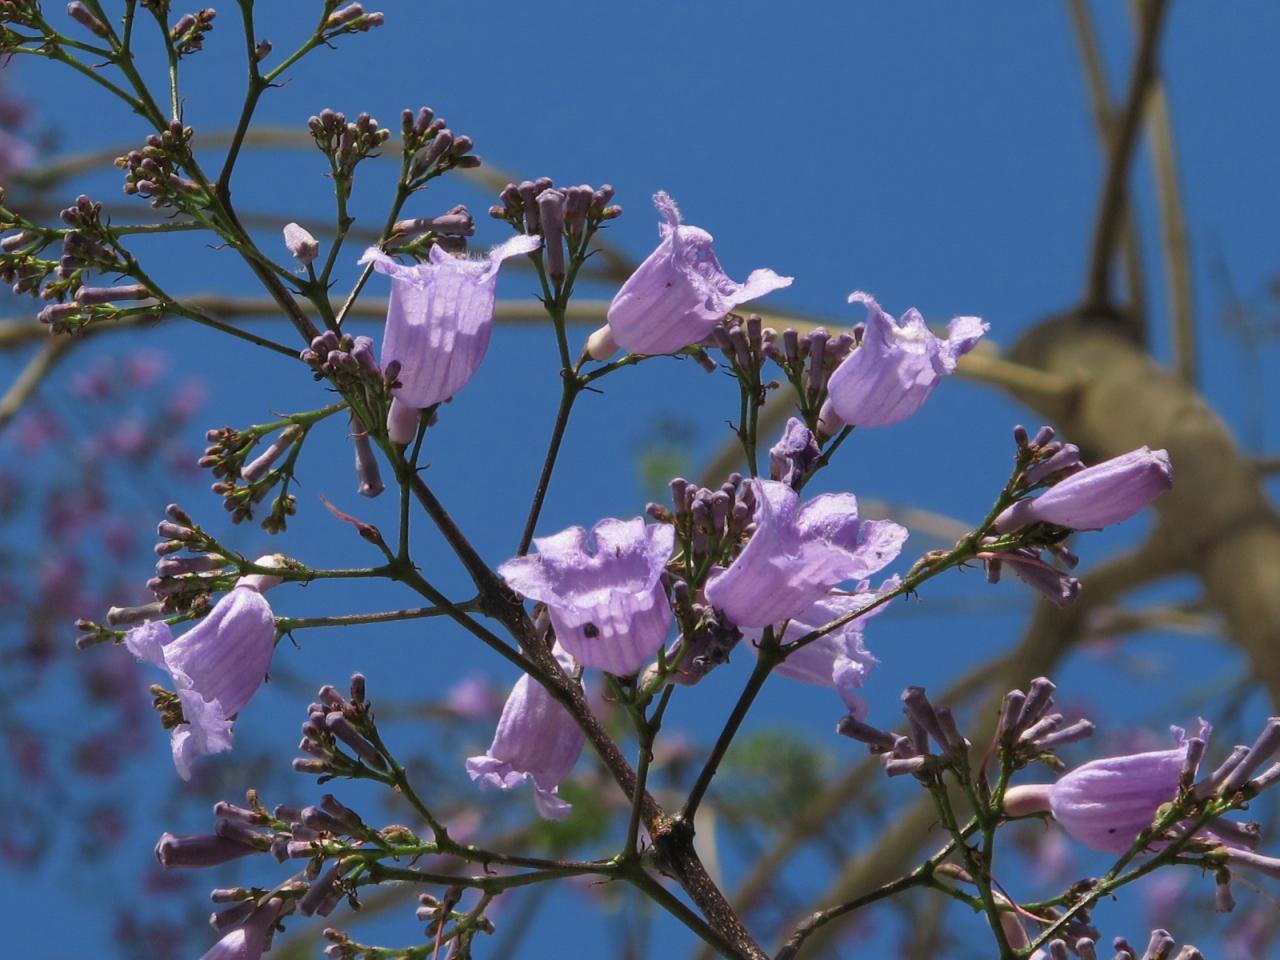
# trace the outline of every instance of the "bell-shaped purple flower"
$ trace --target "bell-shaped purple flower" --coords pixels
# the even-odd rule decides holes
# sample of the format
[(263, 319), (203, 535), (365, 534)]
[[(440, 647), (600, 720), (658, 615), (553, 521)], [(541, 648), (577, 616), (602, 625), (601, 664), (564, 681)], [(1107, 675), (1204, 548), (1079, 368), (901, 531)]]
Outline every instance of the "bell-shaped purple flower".
[[(570, 774), (584, 746), (585, 736), (567, 710), (527, 673), (517, 681), (502, 711), (491, 746), (486, 754), (467, 758), (466, 769), (474, 782), (507, 790), (532, 778), (535, 789), (535, 804), (541, 816), (554, 820), (564, 819), (572, 807), (558, 796), (558, 785)], [(558, 644), (554, 651), (565, 671), (573, 670), (573, 663)]]
[[(682, 223), (676, 203), (663, 191), (653, 197), (661, 217), (659, 245), (623, 284), (607, 311), (607, 323), (614, 342), (633, 354), (663, 354), (675, 352), (706, 337), (718, 321), (739, 305), (791, 284), (793, 278), (780, 276), (768, 269), (754, 270), (744, 283), (738, 283), (726, 275), (711, 249), (713, 238), (708, 232)], [(600, 347), (592, 355), (599, 359)]]
[(671, 525), (646, 525), (641, 517), (626, 521), (604, 518), (591, 529), (592, 545), (584, 528), (575, 526), (552, 536), (535, 539), (536, 554), (509, 560), (497, 569), (509, 585), (526, 598), (545, 603), (558, 640), (580, 664), (621, 676), (634, 674), (653, 657), (666, 639), (672, 616), (661, 577), (673, 550), (675, 531)]
[[(127, 632), (124, 645), (139, 659), (160, 667), (170, 674), (185, 719), (171, 731), (171, 747), (177, 772), (185, 780), (190, 778), (193, 759), (200, 754), (220, 752), (231, 749), (233, 719), (252, 697), (265, 678), (274, 649), (275, 631), (273, 612), (262, 592), (280, 581), (275, 576), (253, 575), (241, 578), (236, 587), (221, 597), (204, 619), (176, 639), (164, 621), (149, 621)], [(274, 565), (275, 557), (260, 558), (259, 565)]]
[(1047, 523), (1078, 530), (1098, 529), (1130, 518), (1172, 486), (1172, 470), (1167, 452), (1143, 447), (1072, 474), (1036, 498), (1019, 501), (1002, 512), (994, 522), (997, 532), (1008, 532), (1036, 523)]
[[(431, 248), (427, 264), (402, 265), (376, 248), (369, 248), (360, 260), (393, 279), (381, 356), (383, 367), (394, 361), (400, 363), (399, 385), (392, 397), (399, 406), (418, 410), (443, 401), (457, 393), (477, 371), (487, 348), (493, 320), (498, 270), (503, 260), (538, 249), (540, 237), (520, 235), (493, 248), (486, 259), (476, 260), (452, 256), (436, 245)], [(412, 433), (406, 436), (403, 427), (411, 419), (403, 415), (391, 418), (388, 425), (392, 441), (405, 444), (412, 440)]]
[(799, 495), (785, 483), (757, 479), (753, 482), (756, 504), (754, 519), (756, 529), (732, 565), (711, 575), (705, 587), (706, 600), (741, 628), (761, 628), (804, 615), (839, 582), (863, 580), (880, 570), (899, 554), (908, 532), (895, 522), (859, 520), (856, 498), (851, 494), (822, 494), (801, 505)]
[(829, 381), (829, 405), (843, 422), (858, 427), (875, 427), (893, 424), (908, 418), (920, 408), (941, 378), (953, 372), (959, 357), (971, 350), (990, 326), (977, 317), (956, 317), (949, 323), (947, 339), (941, 340), (929, 330), (921, 314), (913, 308), (896, 323), (869, 294), (857, 291), (849, 295), (849, 302), (861, 302), (868, 308), (868, 318), (860, 346), (849, 355), (832, 374)]
[[(773, 672), (801, 682), (835, 689), (856, 717), (865, 716), (865, 702), (853, 692), (861, 687), (878, 659), (864, 647), (863, 630), (866, 621), (886, 608), (882, 605), (791, 653)], [(868, 606), (886, 592), (896, 588), (900, 580), (893, 576), (877, 590), (871, 590), (868, 582), (862, 582), (854, 593), (832, 592), (811, 605), (808, 610), (790, 620), (782, 638), (783, 642), (793, 642), (828, 623)], [(749, 629), (743, 633), (754, 653), (762, 635), (762, 629)]]

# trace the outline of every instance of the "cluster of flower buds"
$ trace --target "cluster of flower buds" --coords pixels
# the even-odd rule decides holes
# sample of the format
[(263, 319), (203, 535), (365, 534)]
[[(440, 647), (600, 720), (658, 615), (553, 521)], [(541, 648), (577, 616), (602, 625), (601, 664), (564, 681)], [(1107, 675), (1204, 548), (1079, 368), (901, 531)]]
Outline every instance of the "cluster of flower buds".
[(586, 184), (556, 189), (551, 178), (541, 177), (535, 180), (507, 184), (498, 195), (502, 204), (490, 207), (490, 216), (508, 223), (519, 233), (542, 236), (547, 272), (553, 283), (560, 283), (566, 278), (566, 246), (569, 258), (582, 257), (588, 240), (601, 223), (621, 215), (622, 207), (609, 204), (614, 195), (614, 188), (607, 184), (598, 189)]
[(124, 192), (129, 195), (135, 194), (151, 199), (152, 206), (157, 208), (168, 207), (183, 208), (189, 205), (204, 206), (205, 200), (201, 187), (193, 181), (180, 175), (178, 169), (188, 155), (193, 130), (175, 119), (163, 133), (148, 136), (145, 146), (115, 160), (115, 165), (125, 171)]
[[(364, 767), (383, 773), (389, 768), (387, 761), (377, 744), (377, 734), (371, 706), (365, 698), (365, 678), (357, 672), (351, 679), (349, 698), (345, 698), (331, 685), (322, 686), (317, 694), (318, 700), (308, 706), (308, 718), (302, 725), (303, 736), (298, 749), (307, 755), (293, 759), (293, 768), (300, 773), (319, 774), (321, 783), (337, 775), (349, 775)], [(341, 751), (344, 746), (352, 753), (352, 757)]]
[[(1203, 955), (1194, 945), (1185, 945), (1179, 951), (1173, 937), (1163, 929), (1152, 930), (1147, 948), (1140, 954), (1122, 936), (1113, 940), (1114, 960), (1205, 960)], [(1084, 937), (1070, 941), (1062, 939), (1054, 939), (1047, 944), (1046, 956), (1051, 960), (1067, 960), (1073, 954), (1081, 960), (1098, 960), (1099, 956), (1095, 938)]]
[[(846, 715), (837, 726), (837, 733), (868, 744), (872, 752), (880, 755), (887, 775), (923, 774), (934, 769), (941, 763), (965, 757), (972, 744), (960, 734), (950, 709), (940, 706), (936, 707), (928, 700), (923, 687), (910, 686), (902, 693), (903, 711), (908, 723), (908, 735), (899, 735), (876, 728), (859, 720), (852, 714)], [(930, 739), (940, 751), (936, 755), (930, 751)]]
[(470, 136), (453, 134), (442, 117), (436, 117), (432, 109), (424, 106), (416, 112), (409, 109), (403, 110), (401, 128), (404, 155), (412, 158), (409, 165), (407, 187), (414, 191), (432, 179), (450, 170), (474, 168), (480, 165), (480, 158), (473, 155), (474, 142)]
[(817, 424), (820, 430), (825, 422), (830, 428), (821, 431), (829, 437), (839, 429), (838, 420), (824, 410), (831, 375), (855, 347), (861, 328), (855, 326), (853, 334), (843, 333), (834, 336), (821, 327), (801, 336), (794, 328), (786, 328), (780, 336), (771, 329), (764, 329), (763, 353), (782, 368), (795, 391), (802, 412), (808, 422)]
[(648, 504), (647, 515), (660, 522), (674, 524), (680, 551), (675, 562), (696, 589), (713, 566), (722, 560), (754, 531), (755, 490), (751, 484), (743, 484), (741, 474), (734, 473), (717, 489), (700, 487), (680, 477), (670, 481), (673, 509), (654, 503)]
[[(198, 613), (208, 602), (210, 593), (225, 585), (227, 560), (223, 555), (212, 551), (220, 548), (195, 525), (189, 515), (176, 504), (170, 504), (166, 509), (166, 517), (157, 525), (157, 535), (162, 539), (154, 548), (158, 558), (154, 577), (147, 581), (146, 587), (158, 598), (160, 615), (195, 609)], [(154, 605), (136, 608), (113, 608), (106, 618), (111, 625), (132, 625), (154, 617), (148, 613)], [(178, 556), (184, 550), (188, 555)]]
[(44, 23), (38, 0), (0, 0), (0, 23), (10, 23), (30, 27), (39, 27)]
[[(771, 338), (775, 331), (763, 329), (761, 317), (753, 314), (744, 319), (738, 315), (730, 314), (714, 327), (699, 347), (716, 348), (723, 354), (731, 370), (743, 386), (756, 394), (755, 400), (758, 405), (764, 403), (766, 391), (777, 384), (763, 384), (761, 374), (765, 360), (766, 332)], [(698, 360), (706, 369), (713, 369), (699, 353), (694, 353)]]
[(364, 32), (382, 25), (385, 19), (383, 13), (379, 12), (366, 13), (361, 3), (353, 3), (336, 10), (326, 18), (322, 31), (326, 39), (345, 33)]
[(1054, 704), (1052, 695), (1056, 688), (1048, 678), (1040, 677), (1031, 681), (1026, 692), (1014, 689), (1005, 695), (993, 739), (1005, 760), (1013, 768), (1021, 767), (1038, 759), (1056, 769), (1062, 769), (1061, 761), (1051, 754), (1059, 747), (1091, 736), (1095, 728), (1091, 721), (1083, 718), (1067, 725), (1063, 714), (1050, 712)]
[(327, 108), (308, 120), (309, 130), (318, 147), (330, 160), (335, 175), (346, 182), (350, 179), (357, 164), (378, 150), (389, 138), (390, 132), (384, 128), (380, 128), (376, 120), (367, 113), (362, 113), (352, 122), (347, 122), (345, 115)]
[[(206, 438), (210, 443), (197, 463), (199, 467), (209, 469), (216, 479), (210, 488), (213, 493), (223, 498), (223, 504), (235, 524), (252, 518), (254, 505), (262, 501), (278, 482), (287, 478), (285, 468), (275, 468), (276, 461), (291, 447), (305, 436), (305, 431), (295, 425), (281, 429), (273, 441), (252, 460), (246, 460), (262, 436), (255, 430), (240, 432), (228, 426), (207, 431)], [(262, 522), (268, 532), (275, 533), (285, 528), (286, 517), (296, 513), (296, 500), (287, 490), (287, 485), (273, 502), (270, 515)]]
[(387, 248), (388, 252), (410, 254), (423, 260), (427, 251), (434, 244), (450, 254), (458, 255), (465, 253), (467, 248), (467, 238), (474, 235), (475, 229), (474, 219), (465, 205), (457, 205), (444, 214), (429, 218), (414, 218), (398, 221), (393, 225), (391, 237)]
[(181, 56), (196, 52), (203, 48), (204, 34), (212, 30), (216, 12), (213, 8), (204, 8), (194, 13), (186, 13), (170, 28), (170, 37), (176, 51)]

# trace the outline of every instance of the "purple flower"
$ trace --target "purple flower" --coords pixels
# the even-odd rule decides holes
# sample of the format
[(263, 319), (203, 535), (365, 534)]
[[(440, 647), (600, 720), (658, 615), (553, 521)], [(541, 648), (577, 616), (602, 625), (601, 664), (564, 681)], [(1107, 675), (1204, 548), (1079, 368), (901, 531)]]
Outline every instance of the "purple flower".
[(898, 556), (908, 532), (893, 521), (865, 521), (858, 518), (856, 498), (850, 494), (822, 494), (801, 506), (799, 495), (784, 482), (753, 480), (756, 503), (754, 522), (757, 528), (732, 564), (709, 577), (705, 590), (706, 600), (739, 626), (761, 628), (806, 614), (831, 588), (844, 581), (866, 579)]
[[(484, 261), (451, 256), (438, 246), (431, 247), (429, 263), (405, 266), (376, 248), (369, 248), (360, 261), (393, 278), (381, 358), (384, 367), (396, 360), (400, 364), (399, 385), (394, 394), (394, 404), (421, 409), (446, 400), (458, 392), (476, 372), (488, 345), (492, 325), (498, 269), (503, 260), (538, 249), (539, 237), (517, 236), (492, 249)], [(391, 416), (388, 425), (393, 442), (408, 443), (413, 437), (402, 432), (407, 416)]]
[(1172, 487), (1172, 470), (1167, 452), (1143, 447), (1070, 475), (1037, 498), (1019, 501), (1002, 512), (995, 522), (997, 532), (1008, 532), (1036, 523), (1047, 523), (1078, 530), (1097, 529), (1128, 519)]
[(653, 199), (663, 221), (659, 226), (661, 243), (625, 282), (612, 301), (606, 317), (614, 341), (632, 354), (670, 354), (704, 338), (716, 323), (739, 305), (791, 284), (792, 280), (765, 269), (754, 270), (742, 285), (725, 275), (711, 248), (713, 237), (704, 230), (683, 224), (675, 203), (665, 192), (658, 192)]
[(868, 308), (868, 319), (860, 346), (850, 354), (832, 374), (829, 381), (829, 404), (841, 420), (856, 427), (886, 426), (906, 419), (920, 408), (941, 378), (953, 372), (959, 357), (971, 350), (990, 326), (977, 317), (957, 317), (950, 322), (946, 341), (934, 336), (917, 310), (910, 308), (897, 324), (869, 294), (857, 291), (849, 295), (849, 302), (862, 302)]
[(552, 536), (535, 539), (538, 554), (509, 560), (497, 569), (510, 586), (521, 595), (546, 604), (558, 641), (581, 664), (621, 676), (635, 674), (663, 645), (672, 617), (661, 578), (673, 548), (675, 532), (671, 525), (646, 525), (641, 517), (626, 521), (604, 518), (592, 528), (593, 548), (584, 529), (576, 526)]
[[(138, 658), (169, 671), (185, 719), (171, 732), (171, 747), (177, 772), (185, 780), (190, 778), (193, 759), (200, 754), (220, 752), (231, 749), (233, 720), (263, 682), (274, 650), (275, 628), (272, 609), (261, 593), (280, 580), (263, 574), (242, 577), (233, 590), (222, 596), (205, 618), (177, 639), (163, 621), (149, 621), (127, 632), (124, 645)], [(258, 565), (274, 565), (274, 556), (258, 559)]]
[[(1116, 854), (1127, 852), (1138, 835), (1153, 824), (1159, 808), (1177, 797), (1181, 780), (1193, 777), (1198, 759), (1187, 755), (1193, 744), (1200, 754), (1212, 728), (1202, 720), (1198, 737), (1188, 739), (1181, 727), (1172, 728), (1179, 745), (1171, 749), (1092, 760), (1070, 771), (1053, 784), (1019, 785), (1006, 793), (1006, 809), (1014, 816), (1047, 810), (1072, 838), (1092, 848)], [(1218, 818), (1200, 833), (1218, 842), (1233, 846), (1250, 846), (1256, 843), (1246, 825)]]
[(785, 483), (795, 489), (802, 483), (811, 467), (821, 457), (821, 449), (813, 433), (799, 420), (793, 417), (788, 420), (782, 436), (770, 450), (770, 478)]
[[(571, 772), (584, 746), (585, 736), (568, 711), (527, 673), (517, 681), (502, 711), (492, 743), (487, 753), (466, 759), (466, 768), (473, 781), (506, 791), (532, 778), (535, 789), (535, 804), (541, 816), (554, 820), (564, 819), (572, 807), (558, 796), (558, 786)], [(554, 651), (565, 671), (573, 670), (572, 661), (558, 644)]]
[[(881, 606), (795, 651), (774, 669), (776, 673), (801, 682), (835, 689), (858, 718), (865, 716), (865, 704), (853, 691), (860, 688), (874, 665), (879, 662), (864, 646), (862, 633), (865, 621), (883, 611), (886, 605)], [(790, 620), (782, 638), (783, 642), (793, 642), (830, 622), (869, 605), (884, 593), (897, 587), (899, 580), (893, 576), (874, 592), (865, 581), (852, 593), (833, 592), (822, 597), (807, 610)], [(749, 647), (755, 652), (762, 630), (746, 630)]]

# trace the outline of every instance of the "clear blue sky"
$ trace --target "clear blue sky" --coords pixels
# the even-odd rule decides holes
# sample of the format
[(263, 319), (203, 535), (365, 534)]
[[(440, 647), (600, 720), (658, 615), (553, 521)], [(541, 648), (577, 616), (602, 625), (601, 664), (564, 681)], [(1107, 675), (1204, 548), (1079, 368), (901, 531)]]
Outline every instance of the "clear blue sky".
[[(851, 289), (868, 289), (893, 313), (917, 305), (931, 321), (978, 313), (1001, 344), (1079, 295), (1102, 160), (1064, 4), (676, 4), (431, 4), (386, 2), (387, 27), (312, 55), (261, 103), (260, 122), (298, 130), (322, 107), (371, 113), (395, 131), (401, 108), (429, 105), (476, 141), (478, 155), (517, 176), (614, 184), (625, 213), (608, 238), (639, 257), (657, 240), (650, 194), (664, 188), (680, 202), (688, 220), (714, 233), (719, 259), (735, 278), (764, 265), (797, 279), (771, 303), (852, 324), (863, 317), (843, 301)], [(1243, 349), (1222, 327), (1224, 262), (1239, 296), (1259, 301), (1280, 269), (1277, 104), (1280, 76), (1273, 67), (1280, 6), (1258, 3), (1174, 4), (1162, 51), (1193, 250), (1203, 389), (1226, 419), (1242, 432), (1277, 401), (1275, 378), (1256, 396), (1239, 373)], [(512, 552), (559, 391), (549, 330), (498, 330), (486, 364), (429, 435), (430, 477), (488, 559), (498, 563)], [(540, 531), (640, 512), (651, 495), (639, 478), (637, 459), (671, 421), (693, 432), (692, 463), (723, 440), (736, 401), (730, 383), (685, 364), (657, 361), (609, 379), (606, 392), (581, 403)], [(906, 426), (857, 436), (823, 485), (974, 520), (984, 512), (1008, 464), (1011, 425), (1032, 417), (989, 389), (952, 381)], [(1014, 582), (987, 589), (976, 575), (926, 592), (922, 608), (877, 619), (867, 641), (883, 662), (867, 692), (875, 715), (891, 724), (904, 683), (934, 685), (1014, 641), (1027, 601)], [(302, 651), (282, 644), (276, 661), (306, 689), (363, 668), (375, 694), (434, 694), (477, 665), (509, 681), (509, 671), (447, 628), (413, 626), (305, 636)], [(212, 385), (206, 426), (248, 423), (324, 402), (304, 368), (196, 330), (158, 330), (152, 342), (179, 355), (184, 370)], [(1130, 646), (1148, 675), (1101, 678), (1099, 662), (1083, 658), (1062, 675), (1080, 685), (1066, 695), (1114, 711), (1155, 728), (1190, 720), (1177, 693), (1239, 669), (1227, 650), (1209, 640), (1150, 635)], [(358, 500), (341, 436), (310, 454), (298, 523), (278, 546), (247, 526), (234, 535), (244, 552), (279, 548), (322, 566), (362, 562), (361, 544), (322, 512), (316, 494), (388, 528), (393, 504)], [(37, 128), (57, 130), (65, 152), (142, 140), (140, 125), (80, 79), (25, 57), (6, 67), (6, 88), (29, 99)], [(331, 216), (319, 152), (257, 151), (244, 161), (234, 191), (242, 208), (289, 218)], [(86, 956), (106, 935), (106, 919), (83, 901), (71, 926), (38, 929), (20, 919), (56, 900), (67, 872), (50, 866), (4, 897), (13, 949), (56, 959)], [(202, 53), (191, 59), (185, 113), (200, 135), (234, 123), (242, 82), (237, 17), (228, 3)], [(174, 291), (252, 290), (231, 252), (169, 238), (150, 247), (157, 277)], [(760, 701), (756, 730), (787, 720), (847, 762), (854, 745), (831, 740), (839, 705), (778, 680)], [(288, 762), (306, 695), (269, 689), (245, 712), (241, 733)], [(676, 703), (673, 726), (704, 730), (726, 711), (744, 676), (742, 658)], [(1148, 244), (1148, 288), (1160, 356), (1166, 356), (1166, 312), (1146, 151), (1138, 157), (1137, 203)], [(315, 587), (272, 594), (279, 613), (337, 611), (397, 604), (397, 596)], [(428, 216), (465, 201), (478, 216), (480, 245), (505, 239), (504, 228), (482, 216), (491, 198), (449, 179), (410, 204), (410, 214)], [(312, 4), (260, 4), (260, 32), (284, 53), (309, 30)], [(1121, 89), (1131, 35), (1122, 4), (1102, 4), (1098, 11), (1113, 89)], [(172, 775), (158, 730), (152, 760), (135, 773), (149, 809)], [(381, 223), (391, 170), (361, 179), (355, 212)], [(189, 833), (209, 825), (200, 800), (165, 805), (163, 828)], [(122, 202), (115, 169), (66, 190)], [(1128, 907), (1104, 933), (1143, 937), (1138, 906)], [(425, 535), (422, 556), (440, 559), (439, 584), (462, 591), (462, 583)], [(1086, 559), (1140, 534), (1141, 525), (1082, 546)], [(147, 832), (112, 871), (118, 880), (150, 853)], [(484, 742), (443, 745), (440, 765), (458, 764)], [(509, 271), (501, 295), (529, 299), (529, 277)], [(1280, 351), (1269, 341), (1254, 354), (1264, 371), (1276, 372)], [(945, 602), (930, 615), (931, 598), (977, 599), (965, 617)], [(1277, 451), (1275, 418), (1262, 421), (1261, 451)], [(188, 508), (218, 516), (214, 499), (189, 493)], [(84, 353), (120, 353), (138, 345), (118, 338)], [(0, 460), (16, 455), (0, 440)]]

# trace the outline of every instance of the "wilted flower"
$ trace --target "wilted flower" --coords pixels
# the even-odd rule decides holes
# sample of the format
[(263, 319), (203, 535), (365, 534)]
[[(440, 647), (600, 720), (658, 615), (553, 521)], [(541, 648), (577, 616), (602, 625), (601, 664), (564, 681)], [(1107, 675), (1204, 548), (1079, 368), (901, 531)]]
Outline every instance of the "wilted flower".
[(705, 590), (707, 600), (740, 627), (766, 627), (804, 614), (835, 585), (850, 580), (860, 581), (877, 572), (897, 556), (907, 536), (906, 529), (891, 521), (867, 521), (858, 519), (856, 498), (851, 494), (821, 494), (801, 506), (799, 495), (784, 482), (753, 480), (756, 503), (754, 522), (757, 528), (732, 564), (709, 577)]
[(821, 457), (821, 449), (813, 433), (797, 418), (792, 417), (788, 420), (781, 438), (770, 450), (770, 478), (785, 483), (795, 489), (802, 483), (811, 467)]
[[(198, 624), (176, 639), (164, 621), (149, 621), (127, 632), (124, 645), (140, 659), (169, 671), (184, 718), (171, 732), (171, 747), (178, 775), (189, 780), (193, 759), (200, 754), (221, 752), (230, 749), (234, 716), (249, 702), (266, 675), (274, 649), (275, 627), (272, 611), (262, 592), (281, 581), (270, 575), (243, 576)], [(275, 566), (276, 557), (263, 557), (256, 562), (261, 566)]]
[[(487, 753), (466, 759), (466, 767), (473, 781), (507, 790), (532, 778), (535, 789), (535, 806), (544, 818), (558, 820), (566, 817), (572, 806), (558, 797), (558, 786), (571, 772), (584, 746), (585, 736), (567, 710), (550, 695), (542, 685), (526, 674), (517, 681), (502, 711), (492, 743)], [(573, 669), (572, 661), (558, 644), (553, 652), (567, 672)]]
[(497, 569), (510, 586), (522, 595), (546, 605), (558, 641), (581, 664), (622, 676), (636, 673), (663, 644), (672, 618), (661, 578), (673, 548), (675, 532), (671, 525), (646, 525), (641, 517), (626, 521), (604, 518), (591, 529), (593, 548), (584, 529), (576, 526), (552, 536), (535, 539), (537, 554), (509, 560)]
[(849, 302), (861, 302), (868, 308), (868, 319), (860, 346), (850, 354), (832, 374), (829, 381), (829, 404), (842, 421), (857, 427), (886, 426), (908, 418), (920, 408), (941, 378), (953, 372), (959, 357), (971, 350), (990, 326), (977, 317), (956, 317), (949, 323), (947, 340), (939, 340), (928, 328), (921, 314), (913, 308), (896, 323), (869, 294), (857, 291), (849, 295)]
[(792, 283), (792, 278), (780, 276), (768, 269), (755, 269), (741, 285), (726, 275), (712, 251), (713, 236), (699, 228), (683, 224), (676, 203), (663, 191), (653, 197), (663, 221), (659, 226), (661, 243), (625, 282), (611, 303), (607, 315), (609, 335), (598, 336), (590, 354), (596, 359), (605, 359), (619, 345), (633, 354), (669, 354), (703, 339), (717, 323), (737, 306)]
[(1128, 519), (1172, 487), (1172, 470), (1167, 452), (1144, 447), (1072, 474), (1036, 498), (1019, 501), (1002, 512), (995, 522), (995, 530), (1007, 532), (1037, 523), (1047, 523), (1078, 530), (1097, 529)]
[[(486, 259), (474, 260), (452, 256), (437, 246), (431, 247), (428, 263), (409, 266), (398, 263), (377, 248), (369, 248), (360, 261), (393, 278), (381, 358), (384, 367), (398, 361), (400, 386), (393, 393), (393, 406), (421, 409), (453, 397), (476, 372), (488, 346), (493, 318), (498, 268), (505, 259), (534, 251), (541, 242), (540, 237), (516, 236), (492, 249)], [(410, 418), (393, 410), (387, 424), (392, 441), (410, 443), (414, 434), (403, 429)]]

